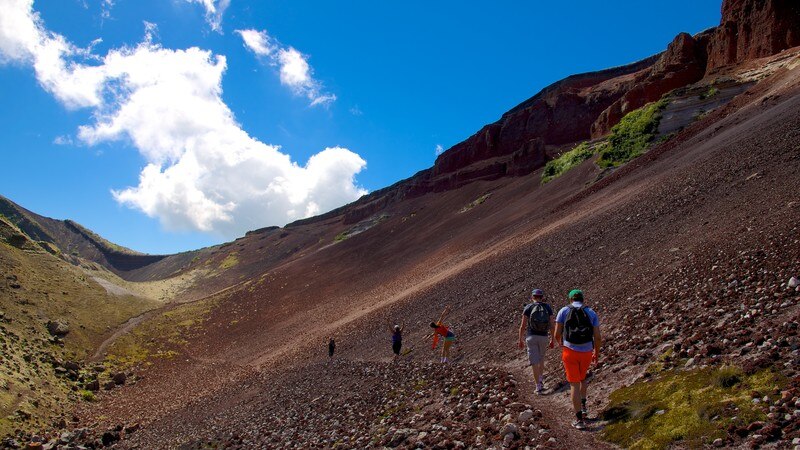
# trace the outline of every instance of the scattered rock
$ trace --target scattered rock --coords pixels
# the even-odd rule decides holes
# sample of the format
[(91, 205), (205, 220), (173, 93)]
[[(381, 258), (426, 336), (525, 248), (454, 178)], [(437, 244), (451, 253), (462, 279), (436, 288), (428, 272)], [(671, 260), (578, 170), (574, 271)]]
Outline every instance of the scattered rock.
[(123, 372), (118, 372), (112, 376), (112, 381), (117, 385), (124, 385), (127, 380), (127, 375)]
[(101, 441), (104, 446), (108, 446), (120, 440), (120, 433), (115, 430), (104, 432), (101, 438)]

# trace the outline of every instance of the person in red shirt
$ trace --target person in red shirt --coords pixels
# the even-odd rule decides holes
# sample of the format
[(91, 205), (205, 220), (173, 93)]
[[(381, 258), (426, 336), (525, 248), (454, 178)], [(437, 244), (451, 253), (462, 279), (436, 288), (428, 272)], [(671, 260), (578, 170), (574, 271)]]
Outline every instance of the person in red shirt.
[(435, 349), (438, 343), (440, 336), (444, 338), (441, 361), (443, 363), (449, 362), (449, 357), (450, 349), (455, 341), (455, 334), (449, 327), (444, 324), (444, 319), (450, 310), (450, 306), (447, 306), (442, 313), (438, 321), (429, 323), (434, 330), (431, 334), (425, 336), (425, 339), (433, 337), (432, 349)]

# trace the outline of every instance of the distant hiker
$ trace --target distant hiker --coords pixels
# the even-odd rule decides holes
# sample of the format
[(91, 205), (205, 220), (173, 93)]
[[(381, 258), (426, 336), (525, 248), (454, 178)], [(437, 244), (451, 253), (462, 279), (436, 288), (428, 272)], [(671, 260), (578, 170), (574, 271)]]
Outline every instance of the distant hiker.
[(440, 336), (444, 338), (441, 361), (443, 363), (449, 362), (449, 353), (451, 347), (455, 341), (455, 334), (450, 328), (444, 325), (444, 319), (450, 310), (450, 306), (447, 306), (442, 313), (438, 321), (429, 323), (434, 330), (431, 334), (426, 335), (424, 339), (433, 337), (432, 349), (435, 349), (438, 343)]
[[(394, 326), (389, 328), (390, 334), (391, 334), (392, 350), (394, 354), (394, 362), (399, 358), (402, 347), (402, 334), (405, 328), (405, 324), (403, 321), (402, 325), (395, 324)], [(389, 323), (387, 318), (387, 324)]]
[(552, 307), (543, 301), (544, 294), (541, 289), (534, 289), (531, 294), (531, 303), (524, 307), (520, 324), (518, 345), (520, 349), (527, 347), (528, 358), (536, 381), (536, 393), (541, 395), (544, 391), (543, 377), (544, 371), (544, 356), (548, 346), (553, 348), (554, 315)]
[(328, 350), (329, 360), (331, 360), (334, 354), (336, 345), (334, 337), (330, 337), (328, 341)]
[(556, 318), (555, 339), (559, 342), (563, 342), (562, 357), (567, 380), (570, 384), (570, 392), (576, 419), (573, 423), (574, 428), (582, 429), (586, 427), (587, 410), (586, 403), (588, 382), (586, 376), (589, 365), (593, 362), (597, 362), (602, 342), (598, 315), (591, 309), (585, 306), (583, 292), (576, 289), (568, 293), (571, 304), (562, 308), (558, 313)]

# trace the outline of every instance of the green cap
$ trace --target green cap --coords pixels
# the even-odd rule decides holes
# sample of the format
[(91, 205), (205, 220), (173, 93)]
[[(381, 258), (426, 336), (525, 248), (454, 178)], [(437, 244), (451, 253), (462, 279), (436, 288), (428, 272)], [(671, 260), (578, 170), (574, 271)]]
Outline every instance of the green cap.
[(569, 292), (568, 297), (571, 300), (581, 302), (583, 301), (583, 292), (578, 289), (574, 289)]

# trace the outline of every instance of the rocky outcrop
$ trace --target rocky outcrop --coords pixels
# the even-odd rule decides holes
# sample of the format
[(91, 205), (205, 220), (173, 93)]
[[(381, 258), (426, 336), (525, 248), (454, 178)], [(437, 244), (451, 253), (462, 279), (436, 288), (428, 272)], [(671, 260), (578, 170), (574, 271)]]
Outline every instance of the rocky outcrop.
[(637, 73), (630, 89), (600, 114), (591, 126), (591, 138), (597, 138), (608, 134), (613, 126), (618, 123), (625, 114), (639, 108), (648, 103), (658, 100), (666, 93), (674, 89), (695, 83), (704, 77), (706, 63), (705, 44), (709, 34), (701, 34), (696, 38), (686, 33), (678, 34), (654, 65)]
[(431, 169), (419, 173), (404, 186), (405, 193), (428, 192), (457, 187), (468, 181), (508, 175), (524, 175), (543, 166), (547, 159), (545, 151), (547, 146), (557, 146), (603, 136), (627, 113), (660, 98), (670, 91), (699, 81), (712, 71), (729, 64), (737, 64), (753, 59), (772, 55), (780, 51), (800, 44), (800, 3), (790, 0), (724, 0), (721, 25), (693, 36), (687, 33), (678, 34), (663, 53), (633, 64), (602, 71), (571, 76), (545, 88), (535, 96), (504, 114), (499, 121), (482, 128), (479, 132), (440, 155)]
[[(721, 67), (775, 54), (784, 49), (800, 45), (800, 3), (793, 0), (724, 0), (720, 26), (694, 36), (687, 33), (679, 33), (663, 53), (633, 64), (603, 71), (571, 76), (544, 89), (540, 93), (509, 111), (497, 122), (486, 126), (474, 135), (440, 155), (429, 175), (441, 182), (434, 184), (434, 189), (445, 179), (463, 180), (465, 168), (483, 161), (520, 152), (533, 140), (538, 141), (537, 152), (524, 152), (535, 161), (517, 165), (518, 171), (505, 169), (507, 174), (523, 175), (542, 166), (546, 160), (544, 150), (546, 145), (558, 146), (605, 135), (625, 114), (659, 98), (670, 91), (699, 81), (710, 72)], [(486, 177), (485, 168), (478, 177)], [(461, 174), (450, 177), (445, 174)]]
[[(535, 96), (504, 114), (499, 121), (482, 128), (479, 132), (453, 147), (438, 157), (432, 170), (433, 177), (457, 172), (477, 162), (521, 152), (529, 155), (540, 162), (539, 166), (527, 164), (534, 170), (544, 163), (544, 145), (559, 145), (589, 138), (589, 128), (599, 114), (608, 107), (631, 87), (629, 76), (653, 65), (658, 60), (658, 55), (633, 64), (601, 71), (572, 76), (546, 87)], [(515, 173), (523, 174), (529, 171), (515, 169)], [(529, 153), (534, 147), (538, 150), (537, 154)], [(533, 140), (540, 144), (530, 144)]]
[(714, 30), (708, 46), (708, 58), (706, 71), (713, 72), (724, 66), (741, 63), (750, 60), (773, 55), (783, 50), (800, 45), (800, 4), (795, 0), (724, 0), (722, 8), (722, 23)]

